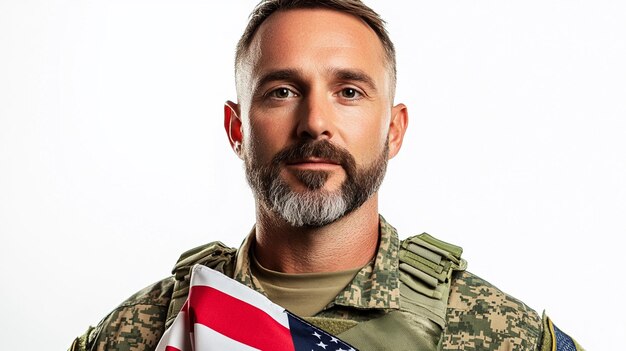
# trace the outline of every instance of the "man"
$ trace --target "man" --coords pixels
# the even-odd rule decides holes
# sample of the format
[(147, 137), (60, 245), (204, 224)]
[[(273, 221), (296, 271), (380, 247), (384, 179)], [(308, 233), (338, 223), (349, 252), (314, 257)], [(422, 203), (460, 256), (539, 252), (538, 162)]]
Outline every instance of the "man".
[(237, 103), (226, 102), (224, 125), (233, 150), (244, 162), (247, 179), (255, 195), (256, 226), (237, 251), (214, 243), (183, 253), (171, 276), (133, 295), (93, 328), (75, 341), (70, 350), (153, 350), (181, 308), (188, 294), (190, 269), (195, 264), (204, 264), (268, 296), (271, 300), (362, 350), (551, 350), (580, 349), (571, 338), (559, 331), (551, 321), (467, 271), (459, 248), (423, 234), (400, 242), (394, 228), (378, 215), (378, 192), (388, 161), (399, 152), (408, 123), (407, 107), (393, 102), (396, 76), (394, 48), (378, 15), (358, 0), (267, 0), (257, 6), (237, 47), (236, 64)]

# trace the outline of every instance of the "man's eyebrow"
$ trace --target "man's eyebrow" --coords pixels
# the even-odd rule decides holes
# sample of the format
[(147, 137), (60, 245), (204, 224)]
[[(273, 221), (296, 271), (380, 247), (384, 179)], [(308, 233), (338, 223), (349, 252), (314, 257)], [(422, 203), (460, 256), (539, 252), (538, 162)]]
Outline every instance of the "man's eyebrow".
[(374, 92), (377, 91), (377, 87), (373, 78), (362, 70), (354, 69), (331, 69), (330, 73), (340, 80), (360, 82), (365, 84), (369, 86)]
[[(338, 80), (360, 82), (366, 84), (373, 92), (377, 92), (377, 87), (373, 78), (364, 71), (357, 69), (332, 68), (328, 69), (328, 74), (334, 77)], [(280, 69), (267, 72), (260, 77), (254, 87), (255, 92), (266, 84), (277, 81), (301, 81), (303, 74), (301, 70), (288, 68), (286, 69)]]
[(292, 80), (300, 80), (302, 75), (300, 70), (294, 69), (280, 69), (278, 70), (270, 71), (262, 75), (258, 80), (254, 87), (254, 91), (256, 91), (261, 87), (267, 84), (275, 81)]

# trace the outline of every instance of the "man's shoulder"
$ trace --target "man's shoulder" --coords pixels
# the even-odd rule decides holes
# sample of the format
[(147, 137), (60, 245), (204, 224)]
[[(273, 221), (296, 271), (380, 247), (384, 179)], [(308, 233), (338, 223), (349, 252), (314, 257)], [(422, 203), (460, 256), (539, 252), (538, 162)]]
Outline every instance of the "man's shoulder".
[(533, 350), (538, 348), (542, 335), (542, 318), (538, 313), (521, 301), (504, 292), (485, 280), (467, 271), (460, 271), (453, 275), (447, 310), (447, 323), (444, 340), (444, 350), (500, 350), (505, 349), (518, 350)]
[(70, 349), (71, 351), (94, 350), (115, 350), (119, 349), (148, 350), (153, 349), (158, 342), (164, 330), (166, 318), (174, 285), (174, 279), (170, 276), (139, 291), (128, 298), (101, 320), (96, 327), (91, 327), (81, 336), (76, 338)]
[[(535, 311), (519, 300), (505, 293), (487, 281), (465, 270), (466, 262), (461, 258), (462, 248), (423, 233), (403, 240), (399, 254), (401, 275), (402, 282), (416, 291), (428, 296), (427, 302), (424, 306), (446, 321), (441, 324), (445, 328), (443, 342), (443, 350), (536, 350), (542, 336), (542, 319)], [(418, 294), (408, 294), (405, 288), (405, 295), (418, 300), (425, 300)], [(430, 289), (424, 284), (418, 284), (420, 280), (427, 282), (430, 278)], [(420, 277), (420, 272), (425, 273), (425, 277)], [(415, 278), (410, 280), (407, 276)]]
[(76, 338), (70, 349), (71, 351), (94, 350), (115, 350), (119, 349), (140, 350), (152, 350), (156, 346), (168, 324), (167, 322), (177, 314), (187, 295), (190, 270), (194, 264), (202, 264), (227, 274), (233, 265), (236, 249), (230, 248), (219, 242), (213, 242), (192, 249), (181, 254), (170, 276), (155, 283), (137, 292), (125, 300), (98, 323), (96, 327), (91, 327), (81, 336)]

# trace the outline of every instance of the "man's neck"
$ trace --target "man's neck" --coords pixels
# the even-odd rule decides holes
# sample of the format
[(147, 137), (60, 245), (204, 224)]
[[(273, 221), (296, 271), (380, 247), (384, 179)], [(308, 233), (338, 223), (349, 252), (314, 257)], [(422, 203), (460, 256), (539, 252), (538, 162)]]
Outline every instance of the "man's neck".
[(326, 226), (315, 228), (294, 228), (257, 203), (257, 213), (255, 255), (261, 265), (272, 270), (287, 273), (299, 273), (332, 272), (361, 267), (371, 260), (377, 249), (379, 234), (379, 223), (377, 194), (375, 194), (360, 207), (349, 214)]

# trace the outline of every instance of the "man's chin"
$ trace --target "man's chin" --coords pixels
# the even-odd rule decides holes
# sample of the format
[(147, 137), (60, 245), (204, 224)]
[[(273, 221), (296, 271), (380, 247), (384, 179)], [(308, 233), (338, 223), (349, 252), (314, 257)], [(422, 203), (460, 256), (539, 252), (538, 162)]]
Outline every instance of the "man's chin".
[(288, 191), (281, 194), (277, 194), (271, 207), (274, 213), (283, 219), (293, 227), (321, 227), (329, 224), (339, 219), (344, 216), (348, 209), (348, 205), (341, 191), (337, 192), (328, 192), (322, 189), (317, 190), (306, 190), (302, 192), (292, 191)]
[(327, 226), (332, 224), (338, 221), (343, 218), (346, 214), (342, 214), (339, 216), (331, 219), (325, 218), (327, 219), (316, 219), (309, 221), (305, 220), (301, 220), (296, 222), (288, 220), (283, 217), (284, 220), (293, 227), (296, 228), (311, 229), (315, 229)]

